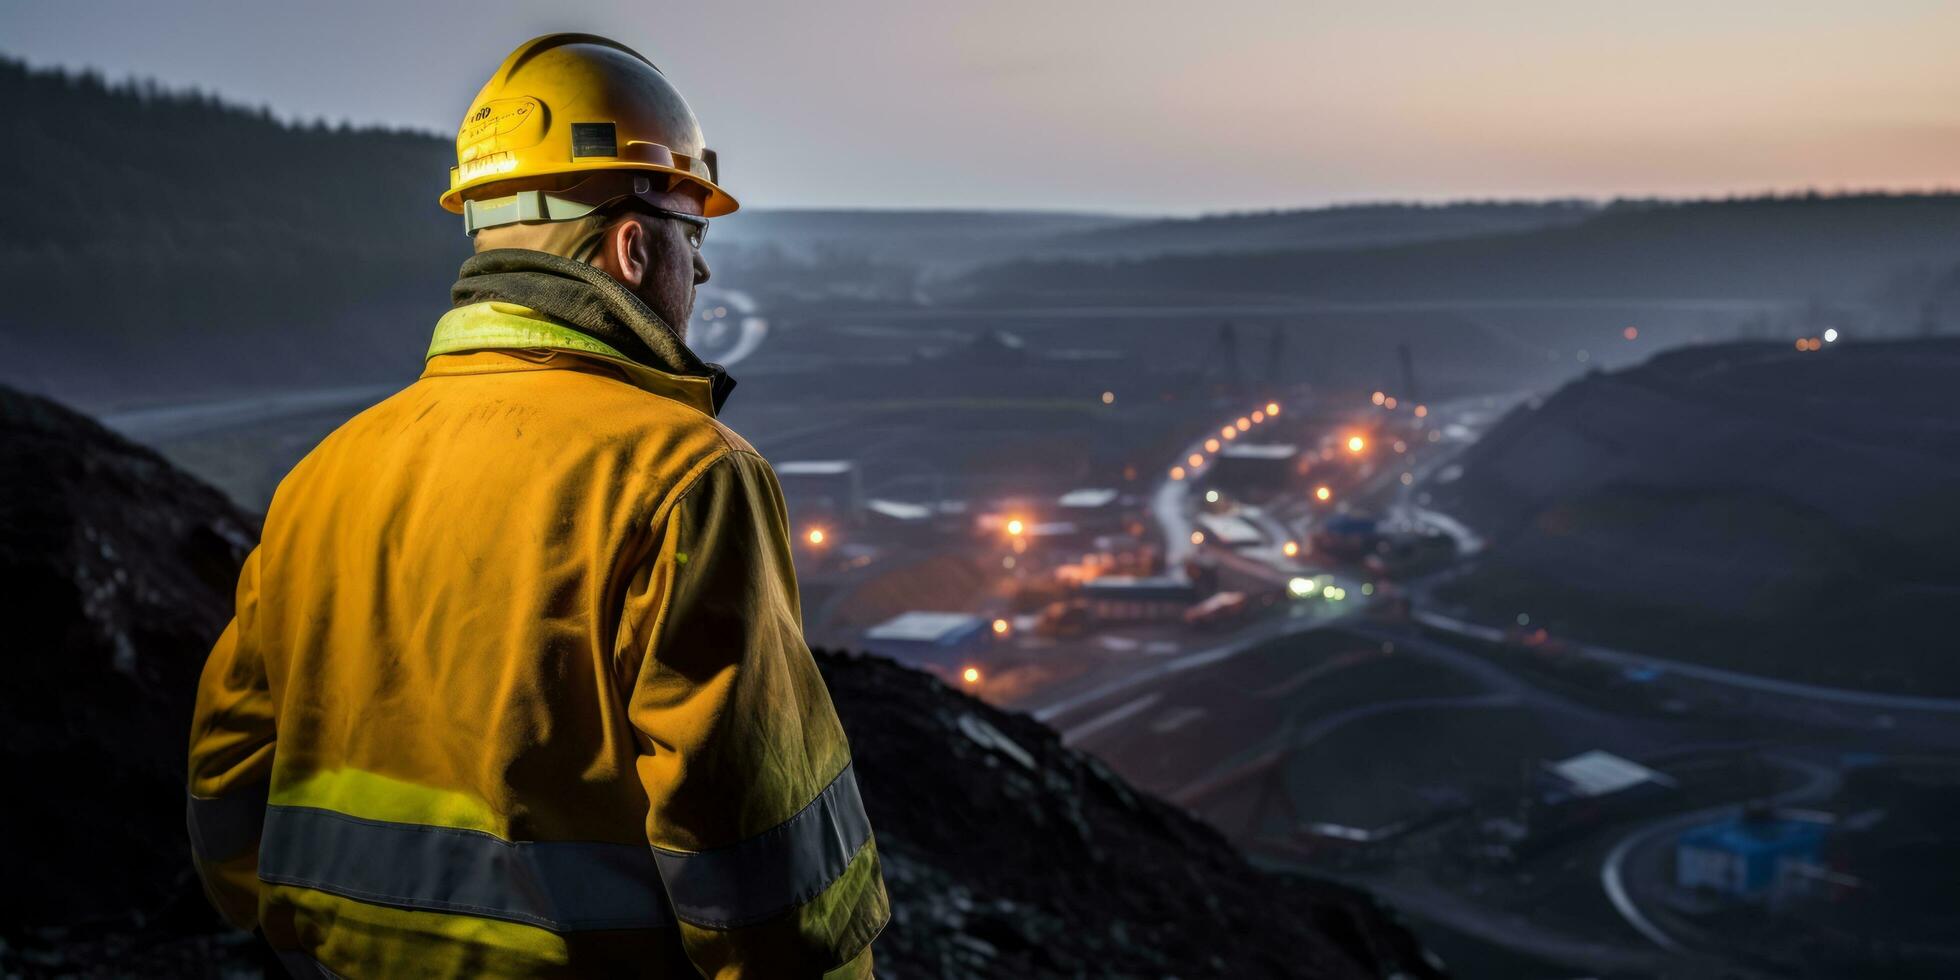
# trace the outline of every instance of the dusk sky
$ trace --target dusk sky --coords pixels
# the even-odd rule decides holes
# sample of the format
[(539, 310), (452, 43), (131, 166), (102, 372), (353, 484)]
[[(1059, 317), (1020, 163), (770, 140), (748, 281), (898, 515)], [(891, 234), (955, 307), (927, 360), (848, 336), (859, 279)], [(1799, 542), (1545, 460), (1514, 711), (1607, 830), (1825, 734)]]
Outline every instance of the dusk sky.
[(999, 207), (1187, 214), (1381, 199), (1712, 194), (1803, 188), (1956, 188), (1960, 174), (1960, 4), (1919, 0), (1592, 3), (1557, 0), (1500, 3), (1070, 2), (933, 3), (862, 0), (667, 3), (344, 0), (331, 4), (127, 0), (7, 1), (0, 8), (0, 51), (38, 66), (94, 67), (116, 80), (133, 74), (205, 89), (291, 117), (406, 125), (450, 135), (473, 93), (511, 48), (534, 34), (575, 29), (612, 35), (646, 53), (687, 93), (743, 202), (761, 206)]

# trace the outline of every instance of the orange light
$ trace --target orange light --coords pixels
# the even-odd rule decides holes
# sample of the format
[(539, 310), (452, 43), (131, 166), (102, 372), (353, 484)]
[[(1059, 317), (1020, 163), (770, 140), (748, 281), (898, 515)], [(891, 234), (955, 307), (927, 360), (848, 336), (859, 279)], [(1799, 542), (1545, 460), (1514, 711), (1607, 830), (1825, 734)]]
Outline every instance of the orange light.
[(1112, 404), (1115, 400), (1115, 394), (1111, 391), (1104, 391), (1101, 396), (1102, 403), (1106, 405)]
[(1240, 431), (1244, 431), (1249, 430), (1251, 423), (1247, 417), (1240, 417), (1236, 423), (1236, 428)]
[(1315, 492), (1315, 496), (1317, 500), (1325, 502), (1331, 499), (1331, 489), (1327, 486), (1323, 485), (1316, 488)]
[(1366, 441), (1361, 435), (1355, 435), (1349, 437), (1346, 443), (1347, 448), (1350, 453), (1359, 454), (1366, 448)]
[(808, 532), (807, 537), (808, 542), (813, 545), (821, 545), (825, 540), (826, 536), (824, 531), (819, 528), (813, 528)]
[(1190, 536), (1190, 542), (1194, 545), (1201, 545), (1204, 541), (1204, 534), (1200, 531), (1193, 531)]
[(1800, 351), (1804, 351), (1808, 350), (1808, 342), (1807, 338), (1798, 338), (1795, 343), (1796, 349)]
[(1628, 326), (1622, 332), (1624, 338), (1629, 341), (1637, 340), (1639, 334), (1639, 329), (1635, 326)]
[(966, 667), (962, 673), (962, 678), (966, 684), (976, 684), (980, 679), (980, 673), (978, 669), (973, 667)]
[(1426, 417), (1428, 413), (1427, 405), (1420, 405), (1420, 404), (1415, 407), (1414, 412), (1415, 417), (1420, 418)]
[(1394, 410), (1398, 404), (1397, 399), (1391, 396), (1385, 399), (1383, 407), (1389, 410)]
[(1295, 541), (1289, 541), (1285, 542), (1282, 548), (1283, 555), (1287, 557), (1294, 557), (1298, 555), (1299, 551), (1299, 544)]
[(1197, 453), (1193, 453), (1188, 457), (1187, 461), (1191, 467), (1195, 468), (1202, 466), (1204, 459), (1204, 455)]
[(1184, 479), (1186, 472), (1182, 466), (1174, 466), (1170, 472), (1170, 478), (1175, 481)]
[(1010, 630), (1010, 624), (1005, 618), (996, 618), (992, 624), (993, 632), (998, 635), (1004, 635)]
[(1221, 432), (1224, 438), (1228, 440), (1235, 439), (1239, 432), (1234, 428), (1228, 427)]
[(1270, 402), (1265, 406), (1265, 411), (1268, 416), (1275, 416), (1280, 414), (1281, 406), (1276, 402)]
[(1204, 447), (1207, 452), (1217, 452), (1221, 445), (1218, 439), (1214, 438), (1208, 438), (1204, 444)]
[(1385, 393), (1381, 391), (1374, 391), (1371, 397), (1372, 404), (1379, 406), (1383, 405), (1386, 399)]
[(1023, 521), (1017, 518), (1009, 520), (1006, 525), (1006, 529), (1009, 535), (1017, 536), (1022, 535), (1025, 529), (1025, 525)]

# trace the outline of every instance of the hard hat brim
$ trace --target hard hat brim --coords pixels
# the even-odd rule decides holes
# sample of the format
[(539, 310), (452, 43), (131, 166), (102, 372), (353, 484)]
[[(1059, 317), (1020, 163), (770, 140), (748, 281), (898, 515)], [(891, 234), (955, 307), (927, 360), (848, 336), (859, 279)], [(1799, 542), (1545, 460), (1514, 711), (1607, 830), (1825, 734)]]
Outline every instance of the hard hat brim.
[[(574, 161), (554, 170), (554, 176), (605, 171), (623, 171), (661, 173), (687, 180), (703, 188), (708, 194), (703, 211), (704, 216), (712, 218), (734, 213), (739, 207), (739, 202), (714, 182), (688, 170), (672, 166), (607, 159), (587, 161)], [(454, 187), (439, 197), (440, 206), (457, 216), (463, 213), (463, 201), (471, 192), (494, 184), (510, 182), (514, 179), (502, 173), (489, 173)]]

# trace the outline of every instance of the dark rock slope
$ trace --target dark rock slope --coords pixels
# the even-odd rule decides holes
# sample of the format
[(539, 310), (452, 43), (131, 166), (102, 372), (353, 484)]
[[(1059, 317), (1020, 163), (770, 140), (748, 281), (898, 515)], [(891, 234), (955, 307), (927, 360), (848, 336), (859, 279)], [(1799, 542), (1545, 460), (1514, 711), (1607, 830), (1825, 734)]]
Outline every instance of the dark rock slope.
[[(96, 424), (51, 402), (0, 388), (0, 562), (11, 641), (0, 732), (13, 791), (3, 812), (10, 850), (0, 974), (208, 975), (258, 967), (250, 942), (222, 932), (197, 891), (183, 841), (180, 778), (191, 695), (204, 653), (229, 616), (232, 580), (256, 525), (213, 490)], [(887, 660), (823, 653), (818, 656), (847, 727), (885, 860), (895, 918), (878, 945), (881, 975), (901, 977), (1180, 976), (1422, 977), (1435, 974), (1409, 935), (1366, 895), (1336, 886), (1255, 871), (1210, 828), (1133, 789), (1026, 716), (1001, 712)]]
[(1023, 714), (1002, 712), (884, 658), (819, 654), (837, 706), (847, 728), (895, 903), (894, 922), (879, 942), (880, 960), (895, 976), (1267, 976), (1338, 977), (1431, 975), (1412, 939), (1365, 893), (1299, 877), (1268, 874), (1252, 868), (1214, 829), (1135, 789), (1091, 758), (1062, 745), (1053, 730)]
[(6, 623), (4, 704), (0, 704), (0, 756), (5, 757), (9, 801), (0, 811), (8, 852), (0, 967), (32, 970), (37, 937), (88, 949), (88, 956), (120, 958), (130, 945), (151, 949), (214, 927), (191, 873), (184, 841), (182, 776), (191, 701), (204, 652), (228, 617), (237, 567), (257, 535), (257, 525), (218, 493), (146, 450), (51, 402), (0, 388), (0, 620)]
[(1960, 694), (1960, 668), (1949, 655), (1953, 615), (1960, 589), (1960, 403), (1952, 393), (1960, 368), (1960, 340), (1845, 341), (1815, 353), (1763, 342), (1682, 348), (1623, 371), (1591, 375), (1513, 413), (1463, 456), (1460, 478), (1437, 487), (1434, 506), (1458, 515), (1493, 542), (1481, 569), (1444, 592), (1501, 622), (1522, 611), (1557, 633), (1723, 666), (1849, 686)]

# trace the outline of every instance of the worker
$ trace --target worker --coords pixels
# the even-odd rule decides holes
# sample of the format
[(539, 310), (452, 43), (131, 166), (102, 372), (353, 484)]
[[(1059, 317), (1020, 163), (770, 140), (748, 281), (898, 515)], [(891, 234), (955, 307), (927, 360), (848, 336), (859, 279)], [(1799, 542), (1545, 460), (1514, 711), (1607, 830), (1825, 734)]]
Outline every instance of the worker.
[(233, 924), (256, 931), (298, 975), (866, 977), (890, 907), (845, 735), (804, 637), (783, 501), (772, 469), (716, 417), (733, 383), (684, 344), (696, 289), (710, 273), (699, 251), (709, 220), (737, 210), (692, 111), (661, 71), (629, 47), (595, 35), (555, 34), (524, 43), (503, 62), (464, 115), (444, 207), (460, 215), (476, 246), (435, 329), (421, 378), (333, 432), (281, 482), (238, 581), (235, 613), (203, 669), (189, 741), (189, 829), (207, 895)]

